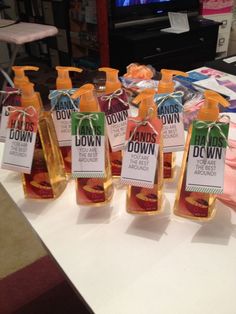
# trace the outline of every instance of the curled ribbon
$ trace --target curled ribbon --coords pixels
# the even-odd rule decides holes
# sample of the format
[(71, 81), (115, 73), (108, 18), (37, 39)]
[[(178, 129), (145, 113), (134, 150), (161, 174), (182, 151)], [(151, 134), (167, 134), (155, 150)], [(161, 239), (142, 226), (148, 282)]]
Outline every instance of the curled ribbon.
[(184, 93), (182, 91), (178, 91), (176, 92), (175, 92), (168, 94), (167, 95), (158, 97), (158, 100), (156, 97), (155, 101), (157, 102), (157, 106), (158, 108), (162, 105), (169, 99), (174, 99), (176, 103), (180, 106), (183, 106), (183, 104), (179, 101), (177, 97), (183, 97)]
[(210, 134), (213, 128), (217, 128), (220, 134), (224, 140), (228, 148), (229, 147), (230, 149), (227, 138), (223, 132), (222, 131), (221, 126), (226, 125), (229, 123), (230, 119), (230, 117), (226, 115), (222, 115), (221, 118), (227, 118), (227, 120), (226, 122), (220, 121), (207, 122), (203, 121), (196, 121), (196, 125), (195, 123), (197, 129), (202, 129), (207, 128), (207, 135), (204, 148), (205, 154), (204, 160), (205, 159), (206, 159), (207, 148), (209, 144), (210, 136)]
[(77, 132), (78, 136), (80, 136), (79, 132), (81, 125), (84, 120), (88, 120), (90, 126), (92, 131), (92, 135), (94, 136), (96, 135), (95, 132), (94, 127), (92, 121), (97, 121), (99, 119), (98, 114), (93, 113), (84, 115), (85, 114), (80, 113), (76, 113), (75, 117), (78, 119), (79, 119), (78, 127), (77, 128)]
[(49, 100), (53, 100), (56, 99), (55, 103), (52, 103), (51, 112), (52, 112), (62, 96), (67, 96), (74, 109), (77, 111), (78, 109), (75, 105), (73, 100), (71, 99), (71, 95), (77, 90), (75, 89), (70, 89), (68, 90), (54, 90), (50, 92), (49, 97), (48, 95)]
[[(7, 108), (8, 112), (17, 112), (19, 113), (14, 127), (17, 128), (18, 128), (18, 123), (19, 125), (21, 118), (22, 120), (22, 127), (19, 129), (24, 130), (25, 130), (26, 119), (27, 115), (29, 117), (33, 117), (36, 112), (36, 109), (32, 106), (30, 106), (24, 109), (16, 109), (16, 108), (12, 106), (8, 106)], [(33, 110), (33, 113), (26, 112), (31, 109)]]
[(129, 119), (129, 121), (131, 121), (135, 123), (136, 125), (131, 134), (129, 138), (125, 143), (124, 148), (126, 148), (128, 144), (131, 140), (138, 129), (141, 126), (149, 125), (153, 132), (157, 135), (159, 134), (155, 128), (153, 126), (150, 121), (148, 121), (150, 118), (150, 116), (153, 111), (153, 109), (151, 108), (148, 109), (148, 113), (147, 115), (143, 120), (139, 121), (138, 121), (134, 119)]
[(123, 90), (121, 89), (117, 89), (117, 90), (113, 92), (113, 93), (109, 95), (105, 95), (101, 97), (101, 100), (106, 101), (108, 101), (108, 110), (109, 112), (111, 107), (112, 101), (113, 99), (117, 99), (123, 104), (127, 107), (129, 107), (129, 103), (128, 103), (118, 96), (121, 96), (123, 94)]

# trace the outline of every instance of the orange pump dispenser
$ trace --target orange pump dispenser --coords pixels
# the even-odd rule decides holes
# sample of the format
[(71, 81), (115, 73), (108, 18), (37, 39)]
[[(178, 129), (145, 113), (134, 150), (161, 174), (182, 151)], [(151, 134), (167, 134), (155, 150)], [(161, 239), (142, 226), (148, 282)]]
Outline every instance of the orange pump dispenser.
[(76, 91), (75, 92), (72, 96), (71, 98), (74, 99), (78, 99), (76, 98), (80, 97), (80, 111), (83, 112), (97, 112), (99, 111), (99, 107), (98, 102), (96, 98), (93, 84), (85, 84)]
[(70, 71), (79, 72), (79, 73), (83, 71), (82, 69), (74, 67), (61, 66), (57, 66), (56, 69), (58, 73), (58, 75), (56, 81), (56, 88), (59, 89), (71, 89), (72, 87), (72, 82), (70, 78), (69, 73)]
[(184, 72), (176, 70), (162, 69), (161, 71), (161, 75), (162, 75), (158, 85), (158, 94), (166, 93), (170, 93), (174, 92), (174, 87), (175, 85), (173, 81), (173, 76), (176, 75), (180, 75), (186, 77), (188, 76), (188, 74)]
[(28, 77), (25, 75), (25, 71), (29, 70), (34, 71), (38, 71), (39, 69), (38, 67), (30, 66), (13, 66), (12, 69), (14, 72), (14, 78), (13, 80), (16, 88), (21, 88), (21, 84), (25, 83), (29, 83), (30, 82)]
[(139, 94), (139, 95), (134, 98), (132, 102), (135, 104), (139, 104), (140, 102), (139, 108), (138, 115), (141, 119), (145, 119), (149, 114), (150, 120), (151, 120), (157, 116), (157, 108), (153, 100), (155, 94), (155, 90), (151, 89), (146, 89)]
[(229, 106), (229, 102), (224, 98), (222, 96), (215, 92), (210, 90), (206, 90), (204, 93), (205, 100), (198, 113), (197, 119), (199, 120), (208, 121), (215, 121), (218, 119), (219, 115), (219, 109), (218, 104), (220, 104), (225, 107)]
[[(163, 196), (162, 189), (163, 191), (163, 163), (162, 140), (162, 136), (161, 131), (162, 125), (161, 121), (157, 116), (157, 109), (154, 101), (155, 89), (145, 89), (132, 101), (136, 104), (140, 103), (139, 108), (138, 116), (141, 121), (149, 117), (148, 121), (155, 125), (159, 125), (159, 130), (158, 135), (160, 139), (159, 147), (157, 159), (157, 165), (153, 188), (144, 188), (128, 185), (127, 196), (126, 206), (127, 212), (134, 214), (148, 215), (152, 215), (160, 213), (162, 208)], [(145, 131), (145, 126), (143, 126), (144, 129), (140, 130), (140, 132)]]
[[(111, 170), (110, 166), (108, 148), (108, 143), (106, 139), (105, 144), (105, 178), (82, 178), (76, 179), (76, 198), (79, 205), (97, 206), (102, 206), (109, 203), (111, 201), (114, 191), (112, 180)], [(95, 90), (93, 84), (86, 84), (81, 87), (72, 95), (72, 99), (80, 98), (80, 112), (99, 112), (99, 105), (95, 94)]]
[[(189, 129), (187, 138), (185, 146), (184, 154), (181, 167), (180, 175), (174, 208), (174, 213), (179, 216), (192, 219), (205, 221), (213, 218), (215, 213), (215, 205), (216, 195), (199, 192), (191, 192), (185, 191), (186, 177), (186, 165), (188, 158), (191, 135), (192, 135), (192, 125)], [(219, 117), (219, 112), (218, 103), (226, 107), (229, 105), (228, 101), (216, 92), (207, 89), (204, 93), (205, 99), (204, 103), (201, 107), (198, 113), (197, 120), (201, 121), (205, 121), (212, 122), (217, 121)]]
[[(184, 72), (176, 70), (162, 69), (161, 72), (162, 76), (160, 82), (159, 80), (158, 89), (158, 94), (166, 94), (174, 92), (175, 86), (174, 82), (173, 81), (173, 76), (175, 75), (188, 76), (188, 74)], [(175, 158), (175, 153), (170, 152), (168, 153), (164, 153), (164, 179), (166, 179), (166, 181), (172, 181), (174, 178)]]
[(102, 71), (106, 73), (106, 80), (105, 89), (105, 93), (108, 94), (112, 93), (118, 89), (121, 88), (121, 83), (119, 80), (118, 76), (119, 70), (107, 67), (103, 67), (98, 69), (100, 71)]
[(38, 129), (37, 131), (35, 147), (33, 159), (32, 170), (30, 174), (23, 174), (23, 184), (25, 196), (28, 198), (37, 199), (53, 199), (58, 197), (64, 190), (67, 184), (64, 166), (55, 131), (53, 124), (52, 118), (50, 113), (41, 111), (41, 101), (38, 93), (35, 92), (32, 83), (21, 83), (21, 89), (22, 93), (21, 100), (22, 107), (27, 108), (25, 107), (33, 106), (39, 113)]

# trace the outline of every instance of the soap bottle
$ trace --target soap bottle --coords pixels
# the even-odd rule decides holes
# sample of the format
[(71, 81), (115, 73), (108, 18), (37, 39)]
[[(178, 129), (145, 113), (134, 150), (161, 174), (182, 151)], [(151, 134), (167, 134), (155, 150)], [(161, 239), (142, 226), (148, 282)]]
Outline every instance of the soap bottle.
[(30, 83), (21, 83), (21, 90), (22, 91), (21, 102), (22, 107), (25, 108), (32, 106), (39, 112), (39, 117), (38, 128), (32, 166), (32, 170), (30, 174), (23, 174), (23, 184), (25, 197), (33, 199), (53, 199), (58, 197), (63, 192), (67, 185), (62, 156), (58, 144), (57, 139), (50, 112), (45, 112), (42, 110), (41, 103), (39, 96), (34, 90), (34, 84)]
[[(107, 204), (111, 201), (114, 191), (111, 171), (109, 158), (108, 143), (107, 138), (105, 141), (105, 174), (104, 178), (76, 178), (76, 194), (77, 204), (81, 205), (94, 206), (99, 207)], [(95, 92), (93, 84), (86, 84), (81, 87), (72, 95), (72, 99), (76, 99), (80, 96), (80, 112), (95, 113), (100, 111), (98, 101)]]
[(15, 88), (21, 88), (21, 84), (25, 83), (29, 83), (30, 82), (28, 77), (25, 75), (25, 71), (29, 70), (34, 71), (38, 71), (39, 69), (38, 67), (32, 66), (12, 66), (12, 69), (14, 73), (13, 83), (14, 81)]
[[(192, 192), (186, 191), (186, 179), (188, 158), (189, 154), (190, 142), (193, 129), (192, 124), (189, 129), (185, 145), (184, 153), (181, 167), (180, 174), (174, 207), (174, 214), (178, 216), (196, 220), (205, 221), (209, 220), (213, 218), (215, 213), (215, 206), (216, 194), (211, 194), (199, 192)], [(218, 93), (208, 90), (204, 94), (205, 100), (198, 113), (197, 121), (216, 122), (219, 118), (219, 111), (218, 104), (225, 106), (229, 105), (228, 101), (218, 94)]]
[[(98, 70), (106, 73), (105, 92), (102, 96), (98, 97), (99, 102), (101, 110), (102, 112), (103, 110), (102, 98), (103, 99), (105, 95), (106, 96), (113, 93), (118, 90), (121, 89), (122, 85), (120, 81), (118, 76), (119, 70), (107, 67), (102, 67), (98, 69)], [(121, 173), (122, 163), (122, 151), (120, 150), (116, 151), (112, 151), (112, 149), (110, 143), (109, 144), (109, 151), (111, 167), (112, 174), (113, 178), (119, 178)]]
[[(175, 75), (188, 76), (188, 74), (184, 72), (175, 70), (163, 69), (161, 71), (161, 79), (158, 84), (158, 94), (169, 94), (174, 92), (175, 90), (175, 84), (172, 79), (174, 74)], [(174, 152), (167, 152), (169, 153), (164, 153), (164, 177), (165, 181), (170, 182), (174, 180), (175, 172), (175, 159), (176, 157)], [(163, 139), (163, 140), (165, 144), (165, 140)]]
[(154, 101), (155, 89), (146, 89), (139, 94), (132, 102), (136, 104), (140, 103), (138, 115), (139, 121), (141, 121), (148, 118), (148, 121), (153, 125), (158, 126), (158, 131), (157, 135), (159, 138), (159, 146), (157, 158), (157, 164), (153, 188), (147, 188), (130, 185), (128, 185), (127, 195), (126, 202), (126, 208), (127, 212), (132, 214), (149, 215), (154, 215), (159, 213), (162, 211), (163, 197), (163, 167), (162, 128), (162, 124), (161, 120), (157, 117), (157, 109)]
[[(72, 89), (72, 83), (71, 79), (69, 75), (69, 72), (74, 71), (72, 72), (77, 72), (79, 73), (83, 71), (82, 69), (74, 67), (62, 66), (57, 66), (56, 68), (58, 75), (57, 74), (56, 85), (56, 89), (59, 90), (63, 90), (68, 91)], [(60, 148), (64, 162), (66, 174), (69, 176), (71, 175), (71, 146), (60, 146)], [(64, 95), (62, 95), (63, 99), (63, 102), (66, 102), (68, 100), (68, 96)], [(69, 110), (71, 111), (75, 111), (75, 108)]]

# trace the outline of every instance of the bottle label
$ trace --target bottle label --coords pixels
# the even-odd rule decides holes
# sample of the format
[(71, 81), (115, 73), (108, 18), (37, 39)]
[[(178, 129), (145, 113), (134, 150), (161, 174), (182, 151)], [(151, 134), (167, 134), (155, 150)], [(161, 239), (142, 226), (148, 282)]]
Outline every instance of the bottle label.
[(73, 177), (78, 178), (96, 178), (105, 176), (105, 118), (103, 112), (78, 112), (76, 113), (72, 113), (72, 173)]
[(26, 173), (30, 173), (32, 164), (33, 157), (35, 146), (36, 136), (38, 124), (38, 114), (33, 105), (25, 108), (19, 107), (14, 107), (10, 108), (10, 110), (7, 128), (6, 135), (6, 142), (4, 148), (2, 164), (2, 168), (15, 171)]
[(198, 217), (202, 217), (207, 218), (211, 216), (212, 209), (212, 205), (210, 202), (210, 198), (209, 194), (201, 192), (193, 192), (187, 191), (185, 190), (186, 182), (186, 171), (184, 174), (183, 181), (180, 194), (179, 205), (177, 211), (181, 216), (183, 216), (191, 218)]
[(136, 118), (129, 118), (128, 123), (126, 135), (126, 143), (124, 151), (121, 174), (121, 183), (140, 187), (149, 188), (153, 187), (156, 171), (158, 152), (159, 148), (161, 131), (161, 124), (158, 119), (153, 119), (151, 124), (149, 121), (142, 120), (138, 117)]
[(78, 204), (82, 204), (97, 203), (105, 202), (106, 198), (104, 186), (104, 179), (102, 178), (80, 178), (82, 179), (77, 179), (77, 189), (76, 191), (78, 200)]
[(134, 186), (132, 186), (130, 192), (130, 196), (127, 200), (127, 209), (131, 212), (138, 212), (136, 213), (143, 212), (147, 212), (158, 211), (158, 201), (157, 189), (158, 189), (156, 185), (154, 185), (153, 188), (145, 188)]
[(30, 174), (24, 174), (24, 187), (26, 195), (31, 198), (38, 199), (50, 199), (54, 197), (54, 195), (48, 172), (46, 161), (44, 155), (42, 144), (40, 139), (39, 132), (37, 132), (35, 147), (33, 159), (32, 170)]
[(186, 191), (203, 192), (203, 193), (218, 194), (223, 193), (224, 183), (224, 175), (225, 159), (229, 127), (229, 123), (225, 122), (217, 122), (195, 121), (193, 123), (193, 128), (190, 143), (187, 166), (186, 187)]
[(50, 92), (49, 99), (51, 100), (51, 104), (52, 116), (55, 127), (59, 145), (60, 147), (71, 146), (71, 113), (78, 111), (79, 98), (75, 100), (71, 100), (71, 96), (77, 89), (72, 89), (70, 90), (55, 90)]
[(20, 97), (19, 90), (17, 89), (8, 87), (6, 90), (7, 91), (3, 93), (2, 106), (2, 110), (0, 128), (0, 142), (5, 142), (6, 136), (7, 127), (9, 114), (8, 106), (20, 106)]
[(117, 89), (114, 93), (102, 96), (98, 98), (101, 111), (105, 113), (107, 132), (108, 130), (108, 136), (111, 148), (113, 152), (119, 151), (119, 150), (123, 149), (125, 142), (125, 137), (127, 125), (128, 117), (131, 115), (129, 106), (128, 99), (126, 92), (122, 89)]
[(163, 94), (155, 95), (155, 101), (157, 105), (158, 109), (158, 117), (162, 120), (163, 126), (163, 151), (166, 153), (170, 152), (181, 151), (184, 149), (185, 141), (184, 133), (183, 114), (182, 110), (183, 110), (182, 102), (183, 92), (175, 92), (170, 94)]

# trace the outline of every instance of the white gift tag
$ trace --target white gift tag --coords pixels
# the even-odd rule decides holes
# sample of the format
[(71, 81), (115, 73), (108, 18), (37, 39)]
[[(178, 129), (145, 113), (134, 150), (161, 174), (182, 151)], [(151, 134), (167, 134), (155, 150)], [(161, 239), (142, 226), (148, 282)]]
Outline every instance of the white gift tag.
[(104, 113), (100, 112), (93, 112), (95, 113), (87, 112), (83, 112), (79, 113), (72, 113), (72, 173), (73, 177), (78, 178), (88, 178), (105, 177), (105, 124)]
[(185, 143), (184, 130), (183, 118), (182, 107), (182, 100), (183, 92), (176, 92), (171, 94), (161, 94), (155, 96), (155, 101), (158, 107), (158, 117), (162, 120), (163, 126), (163, 150), (165, 153), (179, 151), (183, 151)]
[(38, 114), (34, 108), (31, 106), (26, 108), (18, 107), (11, 108), (8, 122), (6, 136), (6, 140), (4, 148), (2, 163), (2, 168), (29, 174), (31, 171), (36, 138), (38, 122)]
[(127, 144), (124, 151), (122, 166), (121, 177), (121, 183), (139, 187), (149, 188), (153, 188), (157, 165), (157, 160), (159, 148), (160, 139), (161, 127), (160, 123), (158, 119), (153, 119), (151, 128), (149, 123), (145, 125), (140, 125), (137, 129), (136, 127), (140, 121), (140, 118), (136, 118), (132, 119), (129, 119), (126, 134)]
[[(229, 124), (216, 122), (213, 122), (214, 126), (209, 130), (208, 126), (213, 123), (202, 121), (194, 121), (188, 157), (186, 181), (186, 191), (201, 192), (205, 193), (218, 194), (223, 193), (224, 185), (224, 177), (225, 159)], [(208, 138), (208, 142), (206, 142)]]
[(3, 106), (2, 109), (1, 119), (0, 130), (0, 142), (5, 142), (7, 130), (8, 119), (9, 117), (9, 113), (6, 106)]
[(77, 111), (77, 107), (78, 105), (79, 99), (73, 101), (69, 96), (74, 93), (76, 89), (71, 90), (55, 90), (50, 92), (51, 106), (53, 110), (52, 113), (53, 120), (58, 140), (59, 145), (60, 147), (71, 146), (71, 113)]
[(117, 89), (114, 93), (102, 96), (98, 98), (101, 111), (105, 113), (107, 131), (108, 137), (112, 151), (115, 152), (123, 149), (125, 143), (125, 139), (128, 117), (131, 115), (129, 107), (128, 98), (125, 91), (122, 89)]

